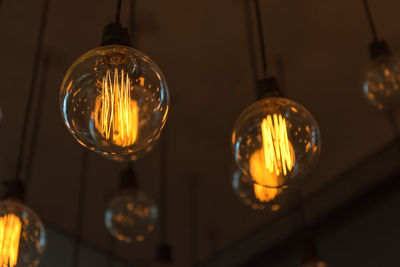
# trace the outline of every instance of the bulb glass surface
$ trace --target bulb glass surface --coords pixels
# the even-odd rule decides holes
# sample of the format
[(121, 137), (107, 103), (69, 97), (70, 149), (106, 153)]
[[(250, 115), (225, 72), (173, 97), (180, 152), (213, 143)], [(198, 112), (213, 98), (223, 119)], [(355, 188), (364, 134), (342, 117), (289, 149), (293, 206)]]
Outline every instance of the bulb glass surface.
[(363, 86), (363, 92), (368, 101), (375, 107), (380, 110), (388, 110), (400, 107), (400, 68), (399, 61), (391, 55), (386, 55), (375, 58), (367, 69), (365, 80)]
[(132, 188), (133, 189), (125, 189), (120, 192), (112, 199), (107, 208), (105, 214), (105, 224), (110, 233), (117, 239), (126, 243), (137, 242), (142, 242), (150, 233), (154, 231), (158, 216), (158, 210), (156, 205), (152, 199), (142, 192)]
[(318, 159), (320, 151), (320, 133), (318, 125), (310, 113), (302, 106), (295, 102), (288, 99), (277, 97), (271, 97), (262, 99), (254, 103), (244, 110), (235, 123), (232, 138), (232, 146), (235, 159), (243, 174), (249, 177), (258, 184), (270, 187), (282, 187), (295, 183), (297, 179), (302, 177), (310, 171), (314, 166)]
[(169, 96), (166, 81), (158, 66), (148, 57), (142, 53), (130, 47), (119, 45), (110, 45), (96, 48), (81, 56), (69, 69), (62, 84), (60, 94), (60, 104), (63, 118), (67, 127), (78, 142), (84, 146), (106, 157), (116, 160), (135, 160), (144, 153), (152, 150), (161, 133), (166, 121), (169, 107)]
[(245, 175), (238, 169), (233, 175), (232, 184), (233, 189), (235, 193), (244, 204), (252, 209), (257, 210), (267, 210), (276, 211), (280, 210), (281, 206), (282, 197), (287, 189), (281, 188), (266, 187), (259, 184), (253, 182), (250, 178)]
[(41, 255), (44, 251), (46, 246), (46, 237), (44, 228), (42, 223), (36, 214), (26, 206), (16, 201), (7, 200), (0, 202), (0, 266), (5, 267), (34, 267), (39, 265)]

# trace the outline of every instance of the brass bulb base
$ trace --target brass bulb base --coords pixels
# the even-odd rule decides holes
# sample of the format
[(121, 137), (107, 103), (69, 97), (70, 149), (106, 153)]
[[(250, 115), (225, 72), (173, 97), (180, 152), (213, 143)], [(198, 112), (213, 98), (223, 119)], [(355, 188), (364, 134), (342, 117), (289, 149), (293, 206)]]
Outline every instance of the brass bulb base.
[(24, 202), (25, 198), (25, 187), (22, 182), (18, 179), (11, 179), (13, 180), (5, 181), (3, 182), (4, 190), (0, 200), (4, 200), (9, 199), (16, 200), (22, 202)]
[(127, 28), (123, 28), (121, 24), (117, 22), (112, 22), (114, 23), (107, 24), (103, 29), (102, 39), (101, 42), (101, 46), (110, 45), (117, 45), (115, 44), (129, 46), (130, 44), (130, 37)]
[(280, 88), (277, 80), (273, 75), (269, 77), (257, 80), (256, 86), (257, 98), (259, 100), (266, 97), (283, 97), (283, 93)]

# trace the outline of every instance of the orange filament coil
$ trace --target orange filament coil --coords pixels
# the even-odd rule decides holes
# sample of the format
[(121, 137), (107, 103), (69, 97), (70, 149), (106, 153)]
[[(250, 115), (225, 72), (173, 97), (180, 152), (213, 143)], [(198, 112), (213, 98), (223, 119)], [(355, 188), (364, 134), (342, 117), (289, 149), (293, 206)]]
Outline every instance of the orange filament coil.
[(18, 258), (20, 238), (21, 234), (22, 223), (20, 219), (16, 216), (12, 214), (8, 214), (0, 218), (0, 266), (11, 267), (16, 266)]
[[(274, 187), (280, 187), (279, 179), (281, 175), (285, 176), (293, 169), (295, 162), (295, 155), (293, 147), (288, 138), (286, 120), (279, 114), (274, 114), (264, 118), (261, 124), (262, 140), (262, 148), (253, 153), (250, 158), (250, 173), (253, 178), (258, 184), (253, 185), (256, 197), (261, 201), (266, 202), (274, 199), (282, 190)], [(270, 187), (265, 187), (260, 185), (267, 185)]]
[(114, 70), (114, 75), (112, 75), (110, 70), (107, 71), (105, 76), (99, 84), (100, 95), (97, 97), (94, 110), (95, 126), (96, 128), (104, 138), (119, 146), (124, 147), (133, 145), (137, 139), (138, 133), (139, 115), (139, 111), (137, 102), (131, 99), (131, 82), (128, 74), (125, 75), (123, 69), (120, 73), (116, 67)]

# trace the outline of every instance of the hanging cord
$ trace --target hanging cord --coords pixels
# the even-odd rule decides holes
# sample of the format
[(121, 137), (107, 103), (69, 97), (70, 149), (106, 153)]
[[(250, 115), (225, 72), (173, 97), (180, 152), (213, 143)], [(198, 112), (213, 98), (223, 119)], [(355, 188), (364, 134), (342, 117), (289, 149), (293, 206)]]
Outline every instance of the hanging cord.
[(116, 13), (115, 22), (120, 23), (121, 5), (122, 5), (121, 1), (122, 2), (121, 0), (117, 0)]
[(88, 175), (89, 152), (86, 148), (82, 148), (82, 156), (81, 171), (79, 179), (79, 184), (77, 206), (76, 223), (75, 227), (76, 231), (76, 237), (75, 235), (73, 254), (72, 267), (79, 267), (80, 249), (80, 245), (82, 241), (83, 230), (84, 222), (85, 204), (87, 187)]
[(167, 188), (168, 166), (168, 150), (167, 141), (168, 143), (167, 127), (165, 126), (163, 139), (161, 140), (160, 157), (160, 234), (161, 244), (166, 244), (167, 240), (167, 216), (168, 212), (167, 207), (168, 209), (167, 200), (168, 202)]
[(41, 77), (37, 94), (37, 100), (36, 109), (34, 113), (35, 114), (31, 140), (27, 158), (26, 174), (25, 181), (25, 185), (28, 189), (31, 179), (32, 175), (32, 167), (34, 164), (37, 148), (38, 133), (39, 131), (42, 114), (43, 107), (43, 103), (45, 96), (46, 85), (48, 70), (49, 62), (49, 58), (46, 54), (43, 61), (43, 65)]
[(191, 250), (192, 266), (195, 267), (197, 266), (198, 256), (197, 251), (198, 253), (198, 248), (197, 244), (198, 244), (197, 234), (198, 228), (198, 223), (197, 225), (198, 220), (197, 215), (198, 215), (197, 206), (198, 208), (197, 199), (197, 177), (195, 176), (191, 176), (193, 177), (189, 177), (189, 186), (190, 186), (189, 190), (190, 194), (189, 193), (190, 199), (190, 212), (189, 210), (190, 217), (190, 222)]
[(370, 27), (371, 33), (372, 33), (374, 42), (377, 42), (379, 40), (378, 37), (376, 29), (372, 16), (370, 8), (368, 1), (369, 0), (362, 0), (363, 2), (364, 7), (368, 22)]
[(47, 22), (49, 6), (49, 0), (44, 0), (43, 4), (41, 20), (39, 30), (38, 38), (35, 51), (33, 68), (32, 75), (30, 83), (29, 88), (28, 100), (23, 121), (23, 124), (20, 139), (20, 144), (17, 162), (16, 172), (15, 179), (22, 181), (22, 172), (25, 150), (26, 142), (26, 138), (28, 130), (30, 115), (32, 111), (33, 99), (35, 94), (35, 90), (40, 62), (41, 57), (43, 48), (43, 44)]
[(267, 64), (267, 59), (265, 47), (265, 41), (263, 29), (262, 24), (261, 12), (260, 7), (259, 0), (254, 0), (255, 11), (256, 15), (256, 19), (258, 34), (259, 43), (262, 62), (263, 77), (265, 77), (266, 76), (268, 71)]
[(256, 81), (258, 80), (257, 67), (257, 58), (255, 50), (254, 39), (254, 34), (252, 22), (251, 18), (250, 1), (246, 0), (243, 1), (244, 9), (245, 25), (246, 29), (246, 33), (248, 45), (248, 50), (250, 58), (250, 66), (253, 80)]

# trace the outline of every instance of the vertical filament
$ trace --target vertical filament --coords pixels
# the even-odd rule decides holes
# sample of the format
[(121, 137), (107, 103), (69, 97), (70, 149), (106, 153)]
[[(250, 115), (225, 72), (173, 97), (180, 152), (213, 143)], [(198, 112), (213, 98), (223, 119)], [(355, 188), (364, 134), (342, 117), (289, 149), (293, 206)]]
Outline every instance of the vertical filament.
[[(288, 138), (286, 120), (281, 115), (273, 114), (273, 116), (269, 115), (261, 122), (262, 142), (263, 147), (253, 153), (250, 158), (250, 173), (257, 184), (254, 184), (254, 191), (256, 196), (260, 201), (267, 202), (274, 199), (281, 191), (281, 189), (273, 187), (280, 187), (279, 179), (281, 175), (285, 176), (293, 169), (295, 162), (295, 154), (292, 146)], [(262, 185), (267, 185), (270, 187), (260, 186)]]
[(119, 76), (119, 69), (115, 68), (113, 76), (110, 70), (107, 71), (101, 82), (98, 83), (100, 95), (97, 97), (94, 110), (95, 126), (102, 136), (116, 145), (123, 147), (129, 146), (135, 143), (138, 134), (139, 114), (137, 101), (131, 100), (131, 82), (128, 74), (125, 75), (124, 71), (122, 69)]
[(0, 266), (12, 267), (16, 266), (18, 258), (20, 238), (21, 234), (22, 224), (21, 220), (13, 214), (8, 214), (0, 218)]

